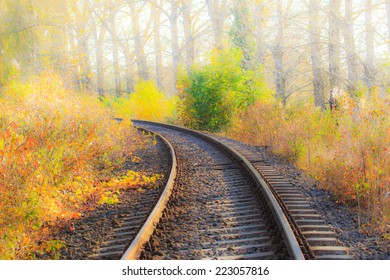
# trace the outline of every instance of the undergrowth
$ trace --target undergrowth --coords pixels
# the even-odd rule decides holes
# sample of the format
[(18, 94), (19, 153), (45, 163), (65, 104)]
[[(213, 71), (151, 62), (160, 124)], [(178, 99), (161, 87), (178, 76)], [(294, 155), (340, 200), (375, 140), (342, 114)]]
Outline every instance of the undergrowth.
[(129, 120), (117, 123), (96, 97), (86, 93), (80, 94), (65, 89), (60, 79), (54, 74), (46, 73), (26, 83), (13, 82), (2, 88), (0, 99), (0, 259), (31, 259), (42, 251), (53, 252), (64, 246), (61, 242), (47, 239), (51, 227), (65, 223), (68, 219), (81, 217), (84, 211), (91, 210), (97, 204), (117, 202), (120, 189), (145, 185), (153, 185), (160, 175), (150, 178), (131, 171), (118, 177), (113, 176), (113, 171), (122, 168), (126, 160), (131, 159), (134, 148), (143, 144), (139, 139)]
[(284, 108), (281, 104), (275, 101), (259, 101), (254, 105), (234, 119), (232, 127), (228, 130), (227, 134), (234, 138), (247, 143), (263, 146), (269, 146), (273, 152), (286, 158), (295, 163), (299, 167), (310, 172), (313, 177), (318, 180), (319, 186), (332, 192), (337, 202), (357, 206), (359, 211), (369, 213), (372, 218), (371, 225), (385, 232), (390, 232), (390, 101), (380, 97), (375, 90), (370, 97), (364, 95), (355, 99), (345, 96), (339, 100), (340, 105), (338, 110), (332, 111), (321, 111), (309, 103), (297, 104), (291, 104)]
[(180, 124), (196, 129), (205, 130), (212, 132), (218, 132), (231, 125), (231, 120), (239, 113), (255, 102), (259, 97), (266, 98), (272, 94), (266, 86), (261, 74), (261, 68), (252, 71), (242, 69), (242, 63), (243, 55), (239, 49), (228, 49), (226, 50), (216, 50), (210, 54), (209, 62), (204, 66), (194, 66), (189, 73), (182, 73), (178, 83), (179, 96), (178, 105), (178, 120)]

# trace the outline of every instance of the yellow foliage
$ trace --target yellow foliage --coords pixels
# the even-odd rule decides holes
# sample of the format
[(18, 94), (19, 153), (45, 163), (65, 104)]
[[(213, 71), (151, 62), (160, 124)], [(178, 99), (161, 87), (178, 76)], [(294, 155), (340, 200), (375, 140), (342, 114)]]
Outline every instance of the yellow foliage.
[(117, 203), (118, 188), (111, 190), (107, 188), (104, 178), (111, 180), (113, 170), (120, 168), (127, 159), (132, 158), (132, 152), (140, 143), (129, 121), (118, 123), (95, 96), (76, 93), (65, 89), (59, 77), (49, 72), (23, 84), (13, 82), (4, 87), (0, 99), (0, 250), (0, 259), (12, 259), (31, 258), (42, 250), (56, 250), (58, 243), (39, 243), (49, 232), (43, 228), (74, 218), (80, 217), (83, 209), (90, 208), (89, 204), (105, 195), (107, 199), (99, 202)]
[(131, 118), (136, 119), (159, 121), (163, 121), (170, 118), (170, 119), (174, 118), (175, 112), (175, 108), (176, 98), (168, 98), (161, 92), (157, 88), (153, 81), (141, 81), (136, 84), (134, 93), (127, 96), (115, 99), (105, 98), (105, 103), (112, 107), (115, 113), (116, 117), (127, 119)]

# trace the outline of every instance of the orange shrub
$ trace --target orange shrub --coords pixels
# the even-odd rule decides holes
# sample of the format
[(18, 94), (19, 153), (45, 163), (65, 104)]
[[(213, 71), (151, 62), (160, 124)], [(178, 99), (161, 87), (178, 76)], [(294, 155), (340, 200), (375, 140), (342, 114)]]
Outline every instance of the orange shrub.
[(52, 74), (45, 74), (26, 84), (13, 83), (4, 88), (0, 96), (0, 259), (34, 258), (34, 252), (41, 248), (36, 244), (48, 233), (48, 226), (73, 217), (79, 217), (87, 201), (112, 202), (104, 197), (110, 196), (109, 190), (113, 187), (101, 182), (111, 175), (112, 170), (122, 165), (131, 154), (133, 144), (139, 145), (129, 122), (117, 123), (97, 99), (93, 96), (86, 94), (79, 94), (66, 90), (57, 76)]

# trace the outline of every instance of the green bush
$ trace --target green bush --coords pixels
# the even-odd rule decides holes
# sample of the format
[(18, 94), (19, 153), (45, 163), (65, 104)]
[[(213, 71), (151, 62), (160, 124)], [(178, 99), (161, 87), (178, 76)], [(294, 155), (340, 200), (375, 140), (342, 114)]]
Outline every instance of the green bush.
[(203, 67), (195, 67), (188, 73), (179, 78), (179, 102), (178, 107), (180, 124), (201, 130), (205, 130), (213, 132), (219, 131), (228, 125), (236, 114), (255, 102), (262, 95), (271, 95), (264, 85), (263, 78), (259, 75), (260, 71), (251, 71), (242, 69), (242, 54), (240, 50), (236, 49), (228, 49), (230, 50), (216, 51), (211, 54), (211, 60), (209, 64)]

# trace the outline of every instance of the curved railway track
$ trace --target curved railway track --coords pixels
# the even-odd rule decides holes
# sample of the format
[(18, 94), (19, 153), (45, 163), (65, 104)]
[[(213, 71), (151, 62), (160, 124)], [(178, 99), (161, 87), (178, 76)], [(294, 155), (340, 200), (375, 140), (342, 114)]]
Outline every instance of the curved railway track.
[(351, 260), (355, 258), (350, 252), (350, 248), (341, 246), (341, 242), (336, 239), (336, 235), (334, 229), (329, 225), (325, 221), (320, 214), (315, 211), (311, 206), (309, 202), (299, 190), (285, 178), (279, 174), (272, 166), (265, 164), (263, 160), (255, 153), (247, 149), (231, 140), (217, 137), (218, 140), (236, 150), (248, 160), (259, 173), (271, 190), (285, 214), (290, 224), (294, 231), (295, 235), (305, 254), (307, 259), (347, 260)]
[(164, 141), (171, 151), (172, 169), (166, 188), (162, 190), (159, 198), (155, 197), (149, 200), (149, 209), (139, 213), (138, 217), (129, 216), (125, 217), (108, 241), (102, 244), (95, 254), (89, 257), (93, 259), (109, 258), (134, 259), (352, 259), (347, 248), (339, 246), (333, 231), (310, 206), (302, 195), (270, 166), (264, 165), (257, 155), (238, 146), (234, 146), (231, 142), (184, 128), (142, 121), (134, 121), (134, 125), (144, 130), (153, 132)]
[[(173, 193), (162, 218), (149, 242), (141, 254), (141, 259), (215, 259), (303, 259), (303, 256), (281, 209), (268, 189), (261, 190), (260, 178), (249, 164), (245, 164), (244, 159), (224, 145), (204, 135), (195, 135), (191, 132), (168, 128), (147, 125), (142, 122), (142, 127), (161, 133), (170, 140), (177, 151), (178, 163), (178, 176), (175, 181)], [(132, 258), (125, 254), (123, 258)]]
[[(166, 158), (170, 153), (170, 158), (167, 170), (170, 170), (170, 174), (163, 184), (165, 185), (165, 188), (155, 189), (151, 189), (141, 193), (132, 194), (138, 197), (133, 203), (128, 211), (123, 211), (118, 215), (113, 215), (113, 222), (111, 226), (111, 232), (107, 234), (104, 241), (99, 243), (97, 247), (93, 250), (93, 254), (89, 254), (87, 258), (92, 260), (103, 259), (120, 259), (131, 242), (137, 241), (141, 244), (148, 240), (154, 228), (153, 223), (156, 222), (169, 197), (173, 184), (177, 168), (176, 163), (176, 156), (173, 148), (169, 142), (161, 135), (155, 134), (161, 144), (160, 149), (161, 152), (160, 157)], [(138, 128), (147, 134), (149, 131)], [(141, 229), (142, 225), (150, 225), (148, 226)], [(121, 122), (121, 119), (116, 120)]]

